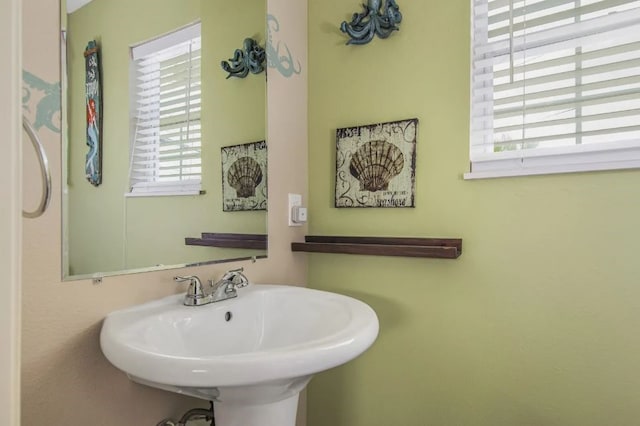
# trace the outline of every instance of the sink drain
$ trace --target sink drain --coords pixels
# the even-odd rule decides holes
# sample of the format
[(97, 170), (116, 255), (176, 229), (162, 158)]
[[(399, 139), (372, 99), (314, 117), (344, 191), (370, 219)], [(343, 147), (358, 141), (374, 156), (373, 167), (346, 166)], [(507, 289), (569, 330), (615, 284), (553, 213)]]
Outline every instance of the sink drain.
[(225, 321), (229, 322), (232, 318), (232, 313), (230, 312), (226, 312), (225, 315)]

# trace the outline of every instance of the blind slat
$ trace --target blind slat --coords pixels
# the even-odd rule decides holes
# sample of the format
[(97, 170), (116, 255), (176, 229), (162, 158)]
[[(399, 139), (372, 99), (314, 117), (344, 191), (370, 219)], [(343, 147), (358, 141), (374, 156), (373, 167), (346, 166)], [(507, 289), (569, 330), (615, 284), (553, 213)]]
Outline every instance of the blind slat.
[[(634, 109), (589, 115), (582, 115), (578, 117), (550, 120), (546, 121), (528, 122), (525, 125), (527, 129), (533, 129), (545, 127), (549, 127), (567, 124), (574, 124), (578, 122), (585, 123), (596, 121), (613, 119), (636, 116), (640, 118), (640, 108)], [(522, 129), (522, 124), (509, 126), (497, 127), (495, 129), (483, 130), (484, 134), (491, 132), (500, 133), (513, 131)]]
[[(525, 30), (530, 33), (541, 31), (540, 27), (558, 26), (563, 25), (570, 18), (574, 19), (576, 17), (613, 8), (621, 5), (628, 4), (629, 0), (607, 0), (572, 8), (532, 19), (527, 19), (509, 26), (509, 17), (507, 13), (506, 23), (504, 20), (503, 25), (493, 30), (489, 31), (489, 38), (495, 38), (505, 34), (521, 32)], [(514, 8), (513, 17), (525, 15), (531, 13), (526, 6), (518, 9)], [(549, 7), (543, 8), (539, 10), (547, 10), (557, 6), (554, 1), (542, 1), (535, 4), (544, 6), (549, 4)], [(572, 3), (576, 5), (575, 0)]]
[(494, 110), (493, 117), (497, 119), (511, 117), (520, 115), (546, 112), (553, 111), (558, 111), (596, 105), (600, 106), (616, 102), (629, 101), (637, 100), (640, 95), (640, 87), (639, 88), (624, 90), (589, 96), (581, 96), (577, 102), (575, 99), (551, 101), (534, 105), (524, 108), (520, 107), (506, 108), (499, 110)]
[[(515, 36), (509, 39), (492, 42), (485, 41), (474, 45), (474, 54), (481, 56), (494, 56), (509, 55), (513, 52), (519, 52), (568, 40), (577, 40), (579, 45), (581, 38), (615, 31), (615, 30), (640, 24), (640, 6), (622, 13), (616, 13), (601, 17), (553, 28), (535, 33), (521, 36)], [(637, 0), (629, 3), (638, 4)]]

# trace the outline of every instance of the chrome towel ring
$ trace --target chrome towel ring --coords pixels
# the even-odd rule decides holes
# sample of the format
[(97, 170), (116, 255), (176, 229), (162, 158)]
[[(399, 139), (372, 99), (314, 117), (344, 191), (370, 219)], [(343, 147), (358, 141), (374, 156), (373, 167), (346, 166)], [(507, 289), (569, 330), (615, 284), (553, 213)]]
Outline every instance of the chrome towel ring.
[(23, 128), (29, 137), (36, 151), (40, 165), (42, 180), (43, 191), (41, 200), (39, 206), (34, 210), (30, 212), (22, 210), (22, 216), (25, 218), (36, 218), (41, 216), (47, 209), (51, 199), (51, 176), (47, 157), (42, 144), (34, 128), (27, 118), (23, 116), (22, 122)]

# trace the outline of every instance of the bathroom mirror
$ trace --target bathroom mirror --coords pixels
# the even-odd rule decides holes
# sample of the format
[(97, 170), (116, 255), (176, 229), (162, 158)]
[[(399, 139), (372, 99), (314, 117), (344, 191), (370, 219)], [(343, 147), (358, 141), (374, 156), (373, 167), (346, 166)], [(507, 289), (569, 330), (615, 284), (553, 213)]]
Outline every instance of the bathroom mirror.
[[(266, 198), (260, 211), (254, 205), (229, 211), (225, 204), (222, 148), (263, 141), (266, 134), (266, 73), (250, 74), (245, 78), (229, 78), (220, 65), (221, 61), (230, 59), (246, 38), (253, 38), (263, 47), (265, 43), (266, 0), (239, 0), (232, 2), (199, 0), (82, 0), (83, 5), (75, 10), (71, 2), (69, 10), (63, 0), (61, 6), (61, 28), (63, 36), (63, 174), (63, 280), (96, 277), (266, 256)], [(132, 47), (170, 33), (199, 21), (201, 30), (201, 88), (200, 129), (201, 193), (193, 195), (132, 196), (130, 174), (133, 131), (131, 110), (135, 108), (130, 79), (132, 72)], [(95, 40), (99, 48), (102, 110), (101, 123), (102, 148), (101, 183), (95, 186), (87, 180), (85, 173), (87, 154), (87, 112), (85, 51), (90, 40)], [(186, 244), (186, 239), (199, 237), (207, 233), (231, 235), (234, 242)], [(266, 169), (258, 190), (266, 197)], [(238, 244), (244, 235), (251, 240), (252, 244)]]

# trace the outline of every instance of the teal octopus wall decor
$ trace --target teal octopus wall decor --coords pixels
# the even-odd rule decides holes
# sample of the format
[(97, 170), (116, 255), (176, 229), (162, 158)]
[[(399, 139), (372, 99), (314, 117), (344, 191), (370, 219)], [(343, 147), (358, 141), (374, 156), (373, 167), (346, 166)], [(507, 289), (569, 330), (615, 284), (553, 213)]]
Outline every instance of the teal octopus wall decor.
[(393, 31), (399, 30), (398, 24), (402, 21), (402, 15), (395, 0), (387, 0), (383, 9), (382, 5), (382, 0), (369, 0), (365, 6), (363, 3), (364, 13), (355, 13), (349, 23), (342, 21), (340, 28), (342, 32), (347, 34), (350, 38), (346, 45), (353, 44), (360, 45), (369, 43), (373, 38), (375, 34), (384, 39), (388, 38)]
[(246, 38), (243, 43), (243, 49), (236, 49), (233, 58), (231, 58), (227, 61), (222, 61), (221, 66), (223, 70), (229, 73), (227, 79), (231, 77), (245, 78), (249, 73), (258, 74), (264, 71), (264, 65), (266, 57), (265, 49), (260, 46), (254, 39)]

